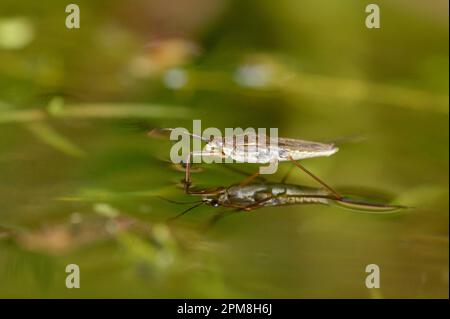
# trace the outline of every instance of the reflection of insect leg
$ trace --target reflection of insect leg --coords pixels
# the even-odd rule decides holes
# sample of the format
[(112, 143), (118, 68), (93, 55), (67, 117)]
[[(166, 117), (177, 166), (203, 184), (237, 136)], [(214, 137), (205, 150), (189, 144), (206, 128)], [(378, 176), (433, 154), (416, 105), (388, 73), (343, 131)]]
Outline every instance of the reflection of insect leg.
[(224, 155), (219, 153), (215, 153), (211, 152), (212, 153), (204, 152), (200, 152), (190, 152), (187, 157), (185, 163), (186, 167), (185, 172), (185, 179), (184, 181), (185, 187), (189, 187), (189, 186), (191, 183), (190, 169), (191, 163), (190, 161), (191, 157), (196, 156), (216, 156), (224, 158)]
[(308, 175), (314, 179), (324, 187), (327, 189), (339, 199), (343, 197), (336, 191), (335, 190), (320, 179), (309, 171), (302, 165), (291, 157), (289, 157), (289, 160), (293, 162), (294, 164), (295, 165), (302, 170)]
[(239, 184), (241, 186), (245, 186), (252, 182), (253, 180), (258, 179), (263, 179), (261, 180), (266, 181), (266, 179), (265, 178), (260, 176), (260, 170), (259, 170), (253, 174), (249, 176), (245, 179)]
[(290, 175), (294, 166), (291, 165), (286, 172), (281, 181), (282, 184), (284, 184)]
[[(252, 175), (244, 170), (242, 170), (232, 166), (224, 165), (223, 167), (229, 170), (248, 177), (252, 176)], [(262, 181), (266, 181), (267, 180), (263, 177), (259, 175), (259, 176), (257, 175), (254, 179), (257, 179)], [(252, 179), (253, 181), (253, 177)]]
[(206, 224), (204, 228), (205, 231), (209, 229), (213, 226), (220, 220), (227, 216), (229, 216), (235, 213), (237, 213), (241, 211), (241, 209), (236, 209), (231, 211), (227, 210), (220, 212), (216, 213)]

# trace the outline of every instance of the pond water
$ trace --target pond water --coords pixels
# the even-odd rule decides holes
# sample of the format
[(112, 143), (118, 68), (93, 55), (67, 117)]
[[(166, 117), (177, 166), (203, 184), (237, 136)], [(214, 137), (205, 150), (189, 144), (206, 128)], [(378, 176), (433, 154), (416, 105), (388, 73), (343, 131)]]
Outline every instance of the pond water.
[[(135, 9), (117, 1), (108, 1), (108, 6), (80, 0), (81, 29), (71, 30), (64, 28), (65, 11), (55, 0), (37, 4), (5, 0), (0, 5), (0, 297), (78, 297), (215, 298), (231, 297), (290, 298), (448, 298), (449, 251), (448, 154), (448, 16), (445, 1), (437, 1), (425, 9), (422, 4), (399, 1), (382, 2), (382, 28), (374, 31), (364, 28), (365, 7), (355, 0), (345, 6), (329, 5), (322, 1), (281, 1), (275, 11), (271, 1), (196, 1), (196, 10), (182, 6), (184, 14), (159, 2), (137, 1)], [(189, 207), (168, 202), (158, 197), (191, 203), (199, 198), (185, 194), (179, 183), (185, 173), (170, 163), (169, 154), (172, 143), (164, 138), (151, 138), (146, 134), (150, 128), (185, 127), (191, 130), (193, 118), (202, 120), (202, 127), (278, 128), (280, 136), (319, 141), (341, 141), (339, 152), (328, 158), (305, 159), (302, 163), (336, 189), (386, 199), (412, 208), (389, 214), (361, 213), (324, 205), (298, 205), (266, 208), (230, 215), (205, 231), (204, 226), (221, 208), (200, 206), (169, 225), (166, 221)], [(196, 187), (228, 186), (242, 181), (245, 177), (223, 166), (228, 165), (253, 174), (258, 167), (252, 164), (195, 164), (192, 178)], [(66, 289), (67, 264), (78, 264), (81, 274), (80, 289)], [(374, 263), (380, 267), (380, 289), (366, 288), (366, 266)], [(289, 178), (289, 183), (319, 187), (297, 168)], [(277, 173), (266, 178), (277, 183), (292, 164), (282, 162)]]

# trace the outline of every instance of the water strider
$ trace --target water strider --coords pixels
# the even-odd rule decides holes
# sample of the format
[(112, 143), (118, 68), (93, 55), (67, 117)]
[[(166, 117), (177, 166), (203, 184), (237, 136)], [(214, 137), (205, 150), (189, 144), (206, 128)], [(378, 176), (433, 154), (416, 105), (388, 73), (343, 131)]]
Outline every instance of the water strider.
[[(194, 189), (191, 186), (191, 180), (190, 171), (186, 170), (186, 176), (183, 181), (186, 194), (194, 196), (200, 196), (202, 199), (194, 203), (196, 204), (171, 219), (175, 219), (183, 215), (201, 205), (206, 205), (217, 207), (229, 208), (236, 212), (242, 211), (247, 212), (266, 207), (308, 204), (336, 205), (342, 207), (362, 212), (386, 213), (396, 211), (400, 209), (407, 208), (406, 206), (376, 202), (357, 198), (354, 196), (342, 196), (335, 190), (308, 171), (304, 169), (305, 172), (322, 184), (325, 188), (317, 188), (293, 184), (284, 183), (291, 171), (289, 170), (280, 182), (276, 183), (272, 182), (268, 182), (263, 178), (263, 182), (251, 183), (259, 176), (255, 174), (249, 176), (240, 183), (225, 187)], [(224, 216), (224, 213), (219, 213), (213, 218), (213, 222)], [(293, 159), (294, 164), (303, 169), (303, 167)]]
[[(190, 173), (191, 165), (191, 157), (196, 156), (203, 156), (225, 158), (231, 159), (237, 162), (258, 163), (262, 164), (276, 162), (291, 161), (298, 167), (332, 193), (335, 198), (341, 198), (340, 194), (313, 174), (297, 161), (303, 159), (317, 157), (329, 156), (335, 153), (339, 150), (333, 143), (322, 143), (297, 139), (287, 138), (276, 138), (268, 137), (263, 134), (247, 133), (240, 136), (234, 136), (231, 138), (213, 136), (209, 139), (193, 134), (188, 134), (194, 138), (199, 139), (207, 143), (201, 152), (191, 151), (187, 156), (185, 162), (186, 168), (184, 184), (188, 187), (191, 183)], [(155, 134), (155, 132), (173, 132), (172, 128), (151, 130), (150, 135)], [(258, 172), (248, 178), (247, 184), (260, 174)]]

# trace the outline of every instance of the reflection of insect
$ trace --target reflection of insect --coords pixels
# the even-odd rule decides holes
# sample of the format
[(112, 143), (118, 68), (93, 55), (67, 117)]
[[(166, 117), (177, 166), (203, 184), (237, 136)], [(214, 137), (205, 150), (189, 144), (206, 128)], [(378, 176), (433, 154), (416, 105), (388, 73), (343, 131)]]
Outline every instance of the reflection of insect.
[[(359, 211), (374, 212), (391, 212), (403, 208), (407, 208), (405, 206), (382, 203), (372, 202), (344, 196), (337, 197), (327, 189), (315, 188), (291, 184), (263, 182), (265, 183), (237, 184), (226, 187), (220, 187), (209, 189), (201, 189), (197, 190), (193, 189), (188, 185), (185, 190), (187, 194), (201, 196), (201, 200), (194, 205), (175, 217), (176, 219), (197, 207), (204, 204), (215, 207), (233, 208), (236, 211), (252, 211), (263, 207), (280, 206), (303, 204), (335, 204), (355, 210)], [(223, 213), (216, 215), (213, 220), (214, 222), (223, 217)]]
[[(193, 138), (202, 139), (206, 144), (203, 151), (199, 153), (191, 152), (187, 157), (185, 163), (186, 167), (185, 180), (185, 184), (188, 188), (191, 182), (190, 176), (191, 160), (191, 156), (205, 156), (225, 158), (230, 158), (238, 162), (242, 162), (259, 163), (263, 164), (273, 162), (291, 161), (297, 166), (331, 192), (337, 198), (341, 197), (336, 191), (310, 172), (302, 165), (296, 161), (303, 159), (316, 157), (329, 156), (337, 152), (338, 148), (334, 144), (330, 144), (287, 138), (271, 138), (262, 134), (249, 133), (239, 136), (235, 136), (231, 139), (220, 137), (214, 137), (210, 139), (206, 139), (200, 136), (190, 134)], [(256, 173), (250, 177), (251, 180), (260, 174)], [(163, 131), (170, 131), (173, 129), (163, 129)]]

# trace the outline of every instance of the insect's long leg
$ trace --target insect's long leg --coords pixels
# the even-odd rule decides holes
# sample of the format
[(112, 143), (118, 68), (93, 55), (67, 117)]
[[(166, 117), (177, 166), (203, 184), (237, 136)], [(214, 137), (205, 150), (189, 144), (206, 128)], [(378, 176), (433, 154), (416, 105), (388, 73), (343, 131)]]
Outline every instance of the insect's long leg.
[[(245, 171), (232, 166), (224, 165), (223, 167), (229, 170), (248, 177), (251, 175), (249, 173)], [(267, 180), (263, 177), (259, 175), (254, 178), (262, 181), (266, 181)]]
[(190, 152), (187, 157), (184, 163), (186, 165), (185, 172), (185, 178), (184, 180), (185, 190), (187, 190), (191, 184), (191, 168), (190, 170), (191, 164), (191, 157), (196, 156), (222, 156), (224, 155), (212, 152), (209, 152), (211, 153), (199, 151), (201, 152)]
[(288, 170), (283, 177), (281, 181), (282, 184), (284, 184), (290, 175), (292, 171), (294, 166), (289, 166), (289, 169)]
[(185, 177), (184, 181), (185, 191), (188, 192), (188, 190), (191, 184), (191, 169), (190, 171), (191, 163), (191, 157), (195, 156), (210, 155), (207, 153), (202, 153), (201, 151), (199, 152), (190, 152), (187, 157), (184, 163), (186, 165), (185, 170)]
[(244, 179), (239, 185), (241, 186), (245, 186), (249, 184), (249, 183), (255, 179), (260, 175), (259, 171), (258, 171)]
[(295, 165), (302, 170), (308, 175), (314, 179), (324, 187), (330, 191), (330, 192), (336, 196), (336, 198), (341, 199), (342, 197), (339, 193), (316, 176), (309, 171), (302, 165), (291, 157), (288, 158), (295, 164), (293, 165)]
[(185, 170), (185, 177), (184, 181), (185, 189), (189, 188), (190, 184), (191, 184), (190, 169), (190, 160), (192, 155), (193, 157), (193, 152), (190, 152), (187, 157), (185, 162), (183, 163), (186, 165)]
[(185, 178), (183, 182), (184, 186), (185, 192), (190, 195), (214, 195), (219, 193), (223, 191), (223, 187), (219, 187), (211, 189), (192, 190), (191, 187), (190, 160), (191, 156), (201, 155), (210, 156), (214, 156), (218, 154), (212, 153), (208, 153), (202, 152), (198, 153), (194, 152), (190, 152), (185, 162), (186, 166)]

